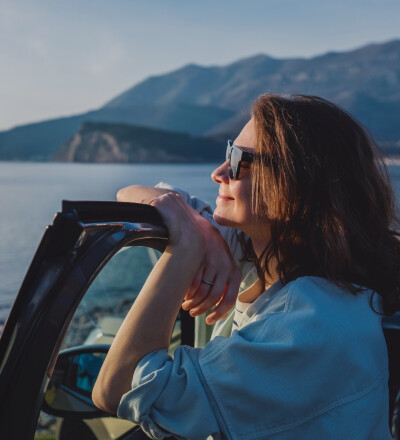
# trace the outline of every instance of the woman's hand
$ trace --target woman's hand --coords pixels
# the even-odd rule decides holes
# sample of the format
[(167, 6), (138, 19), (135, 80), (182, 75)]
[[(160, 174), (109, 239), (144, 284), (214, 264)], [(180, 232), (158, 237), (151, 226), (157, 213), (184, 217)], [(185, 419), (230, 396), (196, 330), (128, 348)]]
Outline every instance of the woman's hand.
[[(132, 374), (140, 360), (147, 354), (155, 350), (168, 348), (176, 317), (186, 294), (185, 309), (192, 309), (192, 314), (200, 314), (217, 304), (216, 309), (211, 313), (212, 321), (217, 320), (229, 311), (236, 299), (240, 277), (240, 273), (234, 262), (226, 242), (215, 228), (188, 205), (179, 194), (172, 192), (161, 195), (150, 192), (151, 199), (146, 201), (159, 211), (169, 232), (169, 239), (167, 247), (150, 274), (116, 335), (98, 376), (92, 395), (95, 405), (102, 409), (111, 413), (116, 413), (121, 398), (131, 387)], [(125, 202), (146, 202), (144, 194), (146, 190), (142, 190), (142, 194), (124, 198)], [(214, 283), (212, 287), (200, 282), (203, 279)]]
[(194, 247), (203, 254), (202, 263), (198, 270), (186, 295), (182, 308), (190, 312), (193, 317), (205, 313), (215, 306), (214, 310), (207, 316), (206, 323), (212, 324), (224, 317), (235, 304), (241, 279), (241, 273), (234, 260), (226, 242), (217, 229), (208, 221), (186, 204), (182, 197), (176, 193), (170, 193), (141, 201), (157, 207), (169, 231), (169, 243), (165, 252), (184, 252), (189, 249), (193, 251)]
[[(199, 269), (185, 298), (182, 308), (190, 311), (191, 316), (196, 316), (205, 313), (213, 307), (216, 306), (214, 310), (207, 316), (206, 322), (210, 325), (221, 319), (226, 317), (228, 313), (235, 304), (241, 280), (241, 273), (235, 261), (225, 240), (214, 226), (196, 212), (196, 219), (205, 241), (205, 254), (202, 265)], [(202, 281), (206, 281), (214, 285), (210, 286)]]
[(198, 226), (198, 223), (194, 217), (193, 213), (182, 197), (182, 196), (174, 192), (166, 193), (142, 202), (153, 206), (159, 211), (168, 230), (169, 235), (167, 247), (165, 251), (169, 253), (180, 252), (194, 252), (198, 254), (202, 260), (205, 253), (204, 238)]

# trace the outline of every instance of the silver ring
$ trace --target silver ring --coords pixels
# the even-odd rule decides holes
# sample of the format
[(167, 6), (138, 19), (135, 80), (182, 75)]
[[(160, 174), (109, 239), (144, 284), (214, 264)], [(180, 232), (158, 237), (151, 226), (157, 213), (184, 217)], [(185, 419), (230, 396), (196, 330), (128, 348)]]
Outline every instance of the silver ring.
[(211, 287), (215, 284), (213, 283), (211, 283), (207, 281), (202, 279), (201, 282)]

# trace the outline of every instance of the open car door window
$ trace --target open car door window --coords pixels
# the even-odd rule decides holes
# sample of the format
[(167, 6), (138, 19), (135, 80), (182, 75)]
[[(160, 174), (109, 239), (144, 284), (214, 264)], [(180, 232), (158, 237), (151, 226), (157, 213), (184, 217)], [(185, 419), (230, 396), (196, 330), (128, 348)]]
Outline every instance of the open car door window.
[[(103, 347), (110, 345), (118, 329), (167, 242), (167, 231), (154, 207), (138, 204), (107, 202), (64, 202), (62, 212), (56, 215), (52, 226), (48, 227), (27, 274), (4, 329), (0, 343), (0, 438), (20, 440), (34, 438), (37, 424), (36, 438), (75, 439), (107, 439), (126, 438), (134, 426), (129, 422), (110, 417), (97, 417), (80, 420), (75, 417), (70, 418), (50, 416), (41, 411), (44, 396), (55, 367), (59, 351)], [(171, 350), (180, 344), (193, 345), (194, 320), (183, 310), (179, 315), (172, 335)], [(78, 385), (83, 389), (90, 387), (90, 382), (82, 376)], [(99, 364), (100, 354), (94, 354), (91, 365)]]

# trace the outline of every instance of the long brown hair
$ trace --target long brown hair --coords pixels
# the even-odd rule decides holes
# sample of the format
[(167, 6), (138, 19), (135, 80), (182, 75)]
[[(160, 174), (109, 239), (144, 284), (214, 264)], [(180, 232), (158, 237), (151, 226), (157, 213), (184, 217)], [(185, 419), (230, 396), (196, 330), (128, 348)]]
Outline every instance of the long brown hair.
[(392, 314), (399, 308), (400, 288), (400, 245), (395, 200), (388, 173), (379, 149), (367, 131), (351, 116), (330, 102), (315, 96), (296, 95), (288, 97), (267, 94), (259, 97), (254, 104), (252, 113), (257, 137), (256, 159), (252, 167), (253, 207), (255, 214), (268, 217), (271, 230), (271, 240), (256, 264), (259, 276), (265, 280), (265, 274), (270, 274), (270, 261), (277, 261), (277, 272), (281, 280), (288, 282), (300, 275), (312, 275), (326, 278), (355, 294), (368, 288), (382, 295), (384, 314)]

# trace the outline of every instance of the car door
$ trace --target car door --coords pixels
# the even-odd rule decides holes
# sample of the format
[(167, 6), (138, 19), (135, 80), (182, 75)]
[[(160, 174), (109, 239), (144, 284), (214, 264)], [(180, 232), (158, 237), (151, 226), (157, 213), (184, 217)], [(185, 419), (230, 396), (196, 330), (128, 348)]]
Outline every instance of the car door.
[[(114, 418), (100, 412), (82, 412), (82, 417), (58, 417), (41, 411), (51, 399), (44, 397), (55, 367), (59, 353), (82, 351), (88, 354), (91, 350), (97, 352), (96, 363), (102, 350), (106, 352), (122, 321), (159, 256), (165, 248), (168, 238), (167, 231), (157, 211), (151, 206), (129, 203), (105, 202), (74, 202), (64, 201), (61, 212), (56, 215), (52, 225), (48, 226), (25, 278), (5, 326), (0, 341), (0, 438), (15, 440), (35, 439), (82, 440), (134, 439), (143, 437), (132, 423)], [(181, 311), (177, 319), (171, 341), (171, 351), (180, 344), (193, 345), (194, 335), (194, 322), (188, 313)], [(80, 385), (83, 390), (88, 384), (81, 381)]]

